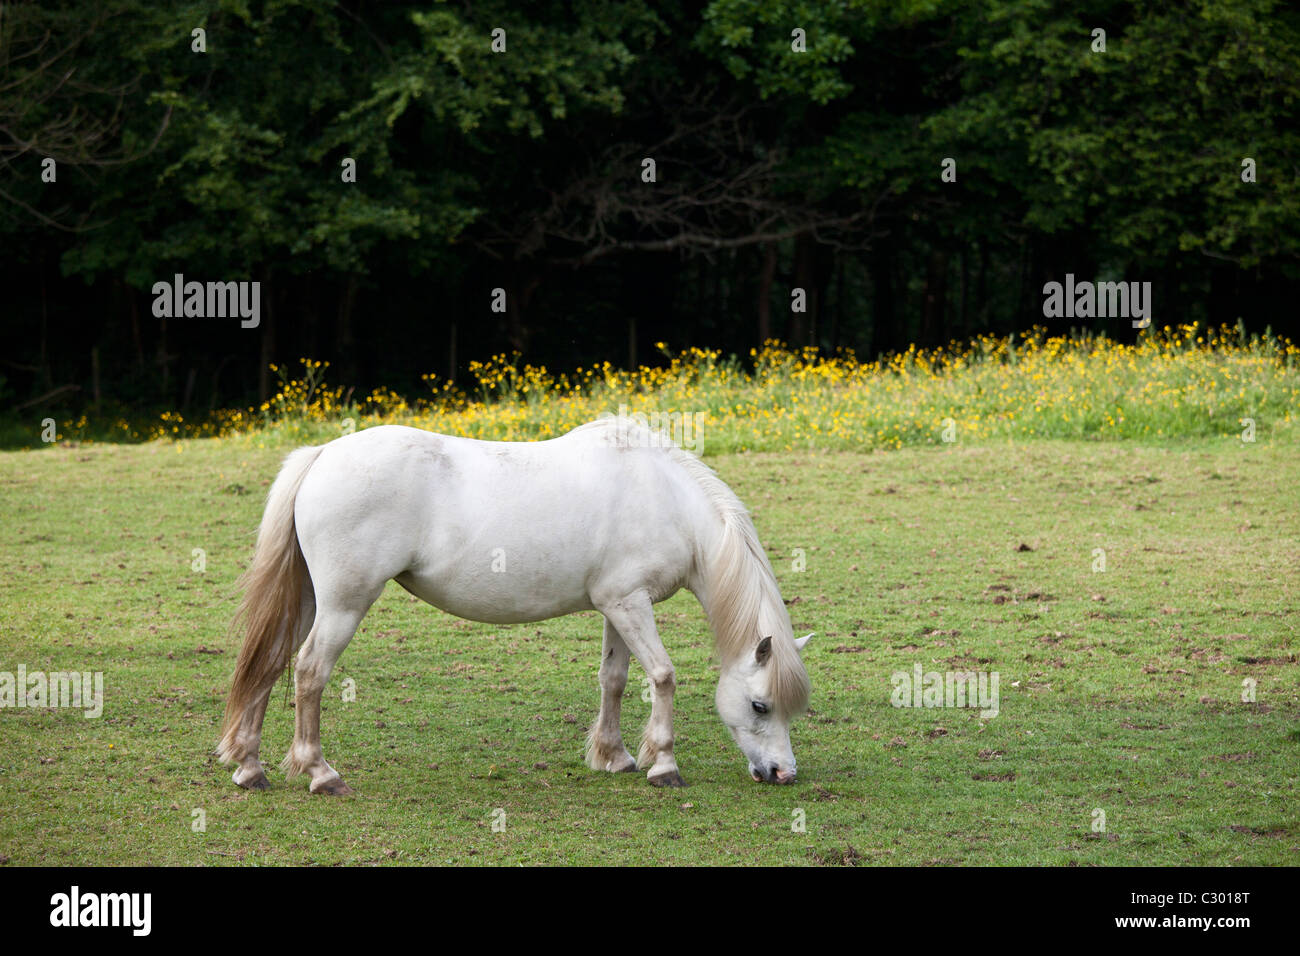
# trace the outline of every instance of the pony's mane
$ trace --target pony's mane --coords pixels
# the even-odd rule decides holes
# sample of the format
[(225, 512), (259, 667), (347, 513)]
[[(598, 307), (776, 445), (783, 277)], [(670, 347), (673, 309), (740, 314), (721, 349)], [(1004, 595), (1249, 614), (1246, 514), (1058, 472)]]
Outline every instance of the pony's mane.
[(603, 419), (580, 426), (578, 430), (613, 428), (620, 444), (660, 448), (700, 486), (722, 522), (722, 532), (712, 553), (698, 556), (706, 589), (706, 613), (714, 634), (716, 650), (723, 667), (754, 651), (761, 637), (771, 636), (770, 687), (773, 705), (786, 717), (806, 711), (810, 694), (810, 680), (789, 631), (788, 619), (773, 569), (761, 545), (748, 510), (714, 470), (663, 434), (625, 420)]

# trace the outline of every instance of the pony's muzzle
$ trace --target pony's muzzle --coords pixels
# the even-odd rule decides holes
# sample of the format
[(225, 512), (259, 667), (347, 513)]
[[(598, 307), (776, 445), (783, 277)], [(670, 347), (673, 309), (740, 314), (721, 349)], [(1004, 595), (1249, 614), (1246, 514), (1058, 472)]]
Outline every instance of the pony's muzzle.
[(792, 784), (796, 778), (796, 771), (782, 769), (776, 766), (772, 766), (761, 771), (751, 764), (750, 768), (751, 778), (756, 782), (764, 782), (780, 784)]

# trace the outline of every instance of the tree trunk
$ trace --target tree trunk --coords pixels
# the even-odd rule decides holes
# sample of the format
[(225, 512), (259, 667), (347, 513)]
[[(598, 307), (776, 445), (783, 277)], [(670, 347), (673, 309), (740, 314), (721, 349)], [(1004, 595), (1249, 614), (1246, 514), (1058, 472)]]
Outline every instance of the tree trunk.
[(771, 289), (776, 267), (777, 255), (775, 242), (764, 243), (762, 269), (760, 279), (758, 301), (758, 341), (759, 347), (772, 337), (771, 312)]
[(258, 331), (261, 335), (259, 355), (260, 365), (258, 372), (258, 387), (259, 401), (266, 402), (271, 396), (271, 372), (269, 367), (275, 358), (275, 327), (274, 290), (269, 277), (269, 268), (263, 271), (261, 283), (263, 291), (262, 300), (262, 316)]
[(805, 232), (795, 238), (794, 287), (804, 289), (806, 313), (793, 313), (790, 337), (791, 345), (797, 348), (819, 345), (819, 335), (827, 288), (834, 271), (834, 256), (829, 248), (816, 242), (811, 232)]
[[(197, 367), (191, 366), (188, 371), (181, 406), (181, 411), (188, 412), (197, 377)], [(96, 392), (98, 391), (96, 385)]]
[(168, 321), (167, 317), (160, 317), (159, 322), (159, 333), (155, 359), (160, 371), (160, 396), (163, 401), (169, 400), (169, 386), (170, 382), (169, 369), (169, 357), (167, 353), (167, 343)]
[[(795, 238), (794, 261), (791, 296), (787, 301), (787, 306), (790, 310), (790, 322), (788, 330), (788, 339), (791, 347), (797, 349), (807, 344), (817, 304), (816, 297), (813, 241), (809, 233), (801, 233)], [(795, 289), (803, 290), (803, 312), (795, 311), (793, 293)]]
[(919, 345), (927, 347), (935, 347), (945, 339), (947, 311), (946, 307), (947, 291), (948, 253), (940, 247), (931, 248), (928, 258), (927, 271), (922, 303), (921, 326), (919, 337)]
[[(1150, 311), (1151, 319), (1151, 326), (1155, 328), (1165, 324), (1176, 325), (1189, 319), (1184, 314), (1184, 304), (1181, 288), (1181, 275), (1176, 266), (1168, 266), (1162, 270), (1160, 287), (1162, 287), (1163, 295), (1159, 300), (1160, 304), (1159, 310), (1152, 307)], [(1152, 302), (1145, 302), (1146, 307), (1152, 306)], [(1124, 320), (1131, 324), (1132, 320)]]
[(53, 387), (53, 378), (49, 362), (47, 347), (48, 314), (47, 301), (47, 294), (43, 261), (38, 261), (37, 265), (40, 282), (41, 314), (38, 370), (38, 379), (43, 387), (47, 390)]
[(348, 278), (338, 307), (337, 318), (336, 351), (336, 361), (341, 378), (344, 382), (352, 383), (356, 382), (358, 366), (355, 354), (355, 338), (353, 330), (353, 319), (359, 284), (358, 276), (352, 273)]
[(844, 305), (845, 273), (846, 265), (844, 257), (837, 259), (835, 304), (831, 316), (831, 327), (829, 341), (830, 349), (834, 352), (839, 346), (841, 321)]
[(869, 265), (872, 287), (871, 351), (879, 356), (898, 351), (901, 339), (893, 275), (895, 254), (892, 247), (878, 248), (872, 256)]
[(969, 337), (971, 332), (968, 309), (969, 271), (969, 261), (967, 245), (963, 244), (959, 256), (959, 292), (957, 337), (964, 339)]
[(1209, 267), (1208, 322), (1213, 327), (1224, 323), (1235, 324), (1241, 313), (1239, 308), (1240, 298), (1237, 286), (1238, 271), (1216, 264)]
[(456, 378), (458, 365), (457, 346), (458, 348), (457, 336), (458, 328), (457, 323), (454, 321), (450, 323), (448, 345), (448, 354), (447, 377), (448, 381), (454, 382)]
[[(1033, 275), (1031, 245), (1030, 240), (1022, 239), (1020, 245), (1018, 260), (1018, 287), (1015, 316), (1017, 324), (1025, 323), (1029, 315), (1029, 286)], [(1007, 331), (1007, 328), (998, 328), (999, 333)]]
[(226, 365), (230, 363), (236, 356), (226, 355), (218, 364), (211, 377), (211, 387), (209, 403), (209, 412), (213, 411), (217, 408), (220, 397), (220, 376)]
[(979, 320), (979, 326), (981, 333), (989, 329), (990, 307), (987, 289), (987, 278), (990, 261), (990, 255), (988, 242), (980, 240), (979, 245), (979, 270), (976, 289), (976, 300), (978, 304)]
[(304, 304), (304, 324), (306, 328), (306, 347), (305, 356), (310, 358), (317, 359), (321, 358), (319, 337), (320, 317), (319, 286), (318, 277), (309, 272), (305, 279), (302, 300)]
[(100, 358), (98, 347), (92, 347), (91, 354), (92, 406), (92, 413), (98, 416), (101, 406)]
[(530, 334), (526, 321), (526, 315), (531, 300), (541, 281), (540, 274), (528, 267), (517, 267), (514, 274), (512, 285), (508, 290), (505, 333), (508, 343), (513, 350), (523, 353), (527, 351)]
[(138, 298), (136, 290), (122, 281), (121, 287), (130, 323), (131, 343), (136, 373), (142, 376), (145, 368), (145, 363), (140, 322), (139, 317)]

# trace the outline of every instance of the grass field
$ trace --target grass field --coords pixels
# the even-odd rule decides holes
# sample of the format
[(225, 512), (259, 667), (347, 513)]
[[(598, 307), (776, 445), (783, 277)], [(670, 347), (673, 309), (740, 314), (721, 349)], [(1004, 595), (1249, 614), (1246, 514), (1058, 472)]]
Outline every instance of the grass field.
[[(1295, 635), (1300, 557), (1300, 448), (1292, 441), (1197, 438), (1168, 442), (992, 439), (868, 454), (796, 451), (706, 456), (752, 509), (799, 633), (818, 632), (805, 656), (814, 686), (811, 713), (793, 727), (800, 781), (786, 788), (755, 784), (711, 707), (715, 673), (704, 615), (688, 594), (659, 606), (660, 627), (677, 669), (677, 754), (687, 790), (655, 790), (639, 775), (598, 774), (581, 763), (585, 728), (596, 712), (600, 622), (595, 613), (510, 629), (462, 622), (432, 610), (391, 584), (335, 670), (322, 712), (325, 755), (358, 792), (348, 799), (309, 796), (305, 777), (257, 794), (238, 790), (211, 756), (237, 642), (226, 631), (267, 486), (285, 449), (253, 438), (70, 446), (0, 454), (0, 669), (103, 671), (105, 704), (99, 720), (70, 709), (0, 709), (0, 863), (35, 864), (793, 863), (798, 864), (1300, 864), (1300, 686)], [(890, 675), (921, 663), (926, 671), (989, 670), (1000, 674), (1000, 714), (987, 720), (968, 710), (894, 708)], [(268, 714), (263, 759), (277, 763), (290, 741), (293, 712), (277, 690)], [(650, 707), (630, 691), (623, 722), (630, 743)], [(356, 680), (356, 702), (339, 699), (344, 679)], [(1244, 679), (1256, 680), (1255, 702), (1242, 702)]]

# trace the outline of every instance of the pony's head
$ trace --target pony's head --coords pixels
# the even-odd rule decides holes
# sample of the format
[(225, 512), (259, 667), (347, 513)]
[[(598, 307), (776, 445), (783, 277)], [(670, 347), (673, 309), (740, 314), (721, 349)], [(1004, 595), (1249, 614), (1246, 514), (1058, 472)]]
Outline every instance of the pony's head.
[(724, 663), (718, 683), (715, 700), (720, 717), (749, 762), (749, 771), (753, 780), (785, 784), (794, 782), (797, 770), (790, 740), (790, 720), (808, 706), (809, 681), (799, 655), (813, 634), (796, 640), (787, 635), (761, 637), (750, 652), (738, 655)]

